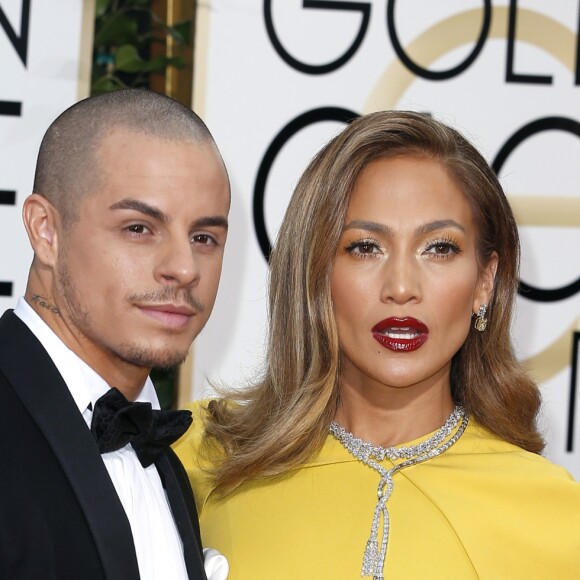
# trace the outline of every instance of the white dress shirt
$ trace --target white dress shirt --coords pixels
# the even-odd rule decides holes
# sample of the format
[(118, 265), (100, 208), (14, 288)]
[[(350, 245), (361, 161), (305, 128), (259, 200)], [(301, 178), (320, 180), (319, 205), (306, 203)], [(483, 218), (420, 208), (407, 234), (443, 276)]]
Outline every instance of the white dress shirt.
[[(117, 451), (103, 454), (102, 458), (128, 518), (133, 536), (141, 580), (184, 580), (188, 578), (184, 558), (182, 542), (175, 524), (167, 497), (155, 465), (143, 468), (132, 446), (129, 444)], [(14, 312), (29, 328), (44, 347), (62, 376), (89, 429), (92, 419), (92, 410), (97, 400), (111, 388), (97, 373), (68, 348), (28, 304), (20, 297)], [(149, 377), (136, 401), (151, 403), (154, 409), (159, 409), (159, 403), (152, 383)]]

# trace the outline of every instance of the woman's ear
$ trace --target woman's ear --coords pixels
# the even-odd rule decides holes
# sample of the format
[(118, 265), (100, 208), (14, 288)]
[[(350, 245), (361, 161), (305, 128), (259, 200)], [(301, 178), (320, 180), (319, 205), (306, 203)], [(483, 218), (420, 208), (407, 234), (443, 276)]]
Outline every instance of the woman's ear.
[(38, 194), (33, 193), (27, 197), (24, 202), (22, 215), (25, 228), (35, 255), (35, 259), (39, 260), (43, 265), (50, 267), (54, 265), (58, 255), (58, 230), (59, 218), (58, 213), (49, 200)]
[(473, 312), (477, 313), (481, 305), (489, 305), (491, 301), (495, 284), (495, 280), (499, 258), (497, 252), (494, 251), (485, 267), (482, 270), (479, 275), (478, 286), (473, 307)]

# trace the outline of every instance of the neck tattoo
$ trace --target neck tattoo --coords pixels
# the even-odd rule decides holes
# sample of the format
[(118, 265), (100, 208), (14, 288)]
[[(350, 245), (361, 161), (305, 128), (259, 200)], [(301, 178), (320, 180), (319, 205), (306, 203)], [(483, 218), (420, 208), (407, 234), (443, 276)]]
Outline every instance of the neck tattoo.
[(48, 310), (53, 314), (60, 315), (59, 309), (49, 301), (49, 300), (42, 296), (37, 294), (32, 294), (31, 300), (36, 303), (41, 307)]
[[(393, 479), (394, 474), (407, 467), (421, 463), (442, 454), (458, 440), (466, 429), (469, 420), (462, 407), (456, 406), (444, 425), (425, 441), (410, 447), (383, 447), (374, 445), (357, 438), (334, 421), (330, 424), (330, 432), (345, 448), (355, 458), (376, 471), (381, 476), (377, 493), (378, 498), (371, 526), (371, 533), (364, 552), (361, 576), (371, 577), (375, 580), (383, 580), (389, 532), (389, 517), (387, 502), (393, 491), (394, 484)], [(386, 458), (392, 461), (404, 460), (388, 469), (378, 464)], [(380, 550), (378, 538), (381, 516), (383, 520)]]

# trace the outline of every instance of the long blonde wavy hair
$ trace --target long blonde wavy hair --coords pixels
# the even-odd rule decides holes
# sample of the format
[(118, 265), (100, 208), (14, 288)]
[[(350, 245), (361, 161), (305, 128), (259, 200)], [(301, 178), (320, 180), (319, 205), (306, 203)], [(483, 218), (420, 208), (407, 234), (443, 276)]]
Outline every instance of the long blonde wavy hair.
[(271, 258), (269, 305), (269, 341), (263, 378), (245, 391), (230, 391), (226, 398), (210, 402), (205, 434), (206, 447), (218, 444), (226, 453), (214, 473), (217, 493), (227, 494), (248, 480), (280, 475), (312, 458), (322, 446), (337, 408), (340, 382), (340, 350), (330, 290), (330, 280), (333, 263), (353, 188), (361, 171), (376, 159), (405, 155), (431, 158), (442, 164), (459, 186), (471, 204), (477, 226), (477, 251), (480, 268), (486, 264), (494, 251), (500, 257), (486, 332), (472, 331), (452, 362), (451, 377), (452, 396), (476, 421), (500, 437), (535, 453), (545, 446), (535, 424), (541, 398), (538, 389), (514, 358), (510, 340), (511, 319), (517, 286), (519, 262), (519, 238), (513, 214), (495, 174), (475, 148), (455, 130), (427, 116), (413, 112), (391, 111), (370, 114), (356, 119), (317, 154), (302, 175), (289, 204)]

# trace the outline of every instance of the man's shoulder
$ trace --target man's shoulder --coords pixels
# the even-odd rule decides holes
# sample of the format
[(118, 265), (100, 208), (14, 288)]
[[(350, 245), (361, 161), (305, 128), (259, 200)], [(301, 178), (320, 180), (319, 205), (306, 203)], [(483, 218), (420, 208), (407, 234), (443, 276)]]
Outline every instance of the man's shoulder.
[(50, 363), (50, 359), (43, 345), (29, 328), (25, 322), (21, 320), (14, 310), (10, 309), (4, 312), (0, 318), (0, 368), (4, 369), (11, 368), (18, 368), (22, 369), (23, 361), (25, 361), (27, 372), (34, 373), (38, 364), (44, 359)]
[(27, 367), (34, 367), (40, 353), (44, 351), (41, 344), (37, 341), (33, 334), (22, 320), (16, 315), (12, 309), (8, 309), (0, 317), (0, 370), (8, 371), (7, 369), (15, 367), (15, 363), (22, 365), (25, 360)]
[(25, 338), (34, 338), (33, 334), (28, 327), (18, 316), (13, 309), (7, 309), (0, 317), (0, 334), (4, 337), (2, 341), (0, 341), (0, 345), (8, 346), (13, 343), (13, 340)]
[(0, 330), (4, 330), (7, 327), (16, 323), (20, 320), (15, 313), (13, 309), (7, 309), (0, 317)]

